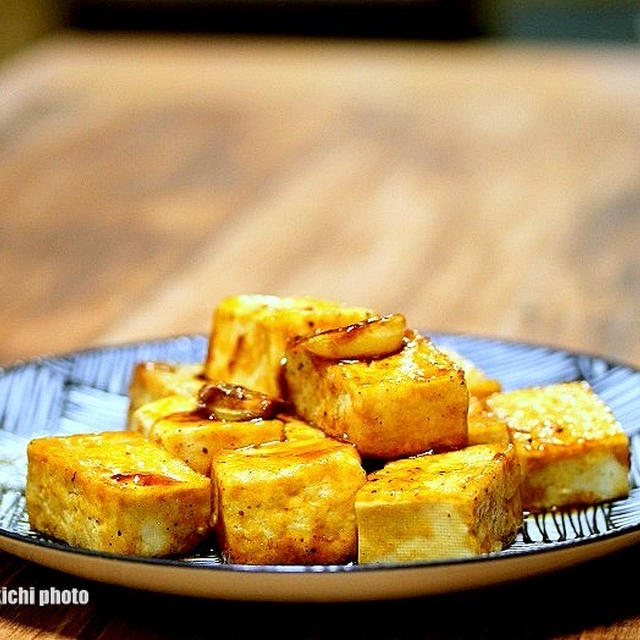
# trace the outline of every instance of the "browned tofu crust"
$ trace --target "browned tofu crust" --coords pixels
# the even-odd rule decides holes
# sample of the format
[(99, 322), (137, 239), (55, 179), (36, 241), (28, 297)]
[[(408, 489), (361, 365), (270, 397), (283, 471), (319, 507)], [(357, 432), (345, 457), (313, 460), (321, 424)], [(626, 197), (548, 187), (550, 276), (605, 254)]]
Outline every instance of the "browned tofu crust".
[(393, 461), (368, 476), (367, 483), (357, 492), (355, 502), (358, 525), (360, 563), (426, 561), (475, 555), (501, 550), (512, 542), (522, 521), (522, 511), (519, 490), (520, 470), (513, 446), (493, 443), (472, 446), (456, 451)]
[(278, 419), (257, 419), (245, 421), (236, 421), (212, 420), (201, 417), (196, 411), (175, 413), (157, 421), (152, 428), (148, 438), (159, 444), (173, 455), (186, 463), (197, 472), (209, 476), (211, 469), (211, 463), (214, 456), (226, 449), (234, 449), (269, 442), (285, 440), (284, 422)]
[(212, 470), (216, 519), (215, 530), (223, 555), (228, 562), (251, 564), (335, 564), (355, 559), (357, 542), (354, 506), (354, 494), (365, 482), (366, 477), (355, 447), (327, 438), (316, 438), (275, 443), (224, 452), (213, 459)]
[(77, 546), (107, 552), (147, 556), (166, 556), (188, 552), (210, 533), (211, 501), (211, 480), (195, 472), (138, 433), (121, 431), (33, 439), (28, 446), (28, 469), (26, 491), (26, 506), (31, 528)]
[(281, 361), (289, 339), (323, 330), (345, 326), (365, 319), (375, 314), (369, 309), (344, 305), (337, 302), (308, 297), (281, 297), (266, 295), (242, 295), (226, 298), (214, 310), (208, 353), (205, 365), (205, 375), (211, 379), (218, 379), (237, 384), (278, 397), (285, 395), (281, 384)]
[(586, 382), (569, 382), (492, 394), (486, 399), (487, 407), (507, 424), (522, 467), (522, 494), (524, 509), (538, 511), (554, 508), (591, 504), (626, 496), (629, 490), (628, 475), (630, 460), (628, 437), (604, 402), (595, 394)]
[(193, 396), (173, 395), (169, 395), (152, 401), (142, 405), (135, 410), (130, 416), (128, 427), (131, 431), (138, 432), (147, 437), (151, 432), (153, 427), (158, 421), (167, 416), (179, 412), (193, 411), (199, 407), (197, 398)]
[(505, 446), (511, 442), (510, 432), (506, 421), (500, 419), (493, 413), (486, 410), (481, 402), (474, 398), (470, 405), (468, 417), (468, 442), (469, 446), (479, 444), (497, 443)]
[(333, 437), (354, 443), (363, 457), (390, 459), (436, 450), (455, 449), (467, 445), (468, 394), (463, 371), (425, 337), (410, 331), (403, 347), (398, 353), (376, 359), (362, 360), (335, 360), (319, 357), (306, 350), (303, 344), (294, 344), (287, 350), (284, 371), (290, 398), (301, 417)]
[(491, 394), (502, 390), (502, 386), (499, 380), (490, 377), (479, 367), (474, 363), (454, 350), (449, 348), (440, 349), (452, 358), (451, 359), (465, 371), (465, 378), (470, 396), (481, 401)]
[(128, 390), (129, 400), (128, 425), (131, 425), (131, 416), (140, 406), (171, 395), (196, 396), (199, 390), (206, 382), (202, 364), (184, 364), (153, 361), (139, 362), (134, 366)]
[[(285, 405), (278, 400), (260, 396), (257, 400), (257, 409), (253, 412), (237, 398), (223, 398), (224, 407), (214, 405), (208, 406), (200, 393), (197, 398), (176, 395), (164, 397), (141, 406), (132, 414), (130, 427), (161, 446), (174, 456), (183, 461), (194, 470), (206, 476), (210, 475), (212, 458), (224, 449), (232, 449), (276, 441), (308, 439), (324, 437), (324, 433), (293, 416), (277, 412)], [(232, 389), (242, 394), (249, 393), (249, 403), (253, 402), (250, 391), (240, 387)], [(224, 418), (214, 417), (213, 411), (219, 411)], [(267, 416), (274, 417), (260, 417), (260, 412)], [(212, 387), (203, 387), (204, 392)]]

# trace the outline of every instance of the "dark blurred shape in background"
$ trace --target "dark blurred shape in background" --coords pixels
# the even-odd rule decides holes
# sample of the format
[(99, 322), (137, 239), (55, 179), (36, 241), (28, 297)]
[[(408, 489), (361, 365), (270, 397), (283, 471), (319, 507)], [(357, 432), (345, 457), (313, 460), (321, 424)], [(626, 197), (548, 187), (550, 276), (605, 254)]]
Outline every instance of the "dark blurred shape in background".
[(640, 4), (635, 0), (535, 0), (529, 1), (502, 0), (494, 2), (486, 2), (484, 8), (479, 14), (483, 32), (487, 35), (519, 39), (619, 42), (631, 43), (640, 41)]
[(63, 16), (65, 12), (56, 0), (0, 0), (0, 57), (14, 50), (40, 36), (60, 26), (65, 22)]
[(620, 42), (625, 43), (638, 42), (640, 34), (640, 3), (629, 0), (483, 0), (476, 2), (469, 0), (0, 0), (0, 56), (40, 36), (58, 28), (98, 31), (128, 31), (178, 33), (208, 33), (443, 40), (459, 40), (484, 37), (507, 39)]
[(154, 2), (130, 0), (78, 0), (72, 3), (69, 18), (71, 24), (78, 28), (128, 30), (153, 30), (187, 32), (348, 37), (386, 37), (448, 40), (466, 38), (478, 35), (476, 16), (472, 4), (465, 0), (193, 0), (158, 0)]

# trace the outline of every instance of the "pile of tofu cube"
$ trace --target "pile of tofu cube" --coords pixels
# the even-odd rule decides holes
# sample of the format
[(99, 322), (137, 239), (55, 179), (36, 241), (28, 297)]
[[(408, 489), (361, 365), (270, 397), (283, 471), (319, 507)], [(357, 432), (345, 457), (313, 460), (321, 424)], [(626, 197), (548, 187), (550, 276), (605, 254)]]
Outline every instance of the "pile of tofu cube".
[(466, 557), (499, 551), (512, 544), (525, 514), (592, 504), (628, 496), (629, 448), (627, 436), (605, 404), (585, 382), (577, 381), (507, 391), (458, 353), (436, 347), (429, 337), (407, 326), (405, 317), (313, 298), (240, 295), (222, 300), (214, 309), (207, 357), (202, 363), (140, 362), (132, 370), (126, 430), (37, 438), (28, 443), (27, 511), (32, 529), (73, 545), (107, 552), (148, 556), (177, 556), (214, 541), (226, 562), (246, 564), (326, 565), (348, 563), (407, 563)]

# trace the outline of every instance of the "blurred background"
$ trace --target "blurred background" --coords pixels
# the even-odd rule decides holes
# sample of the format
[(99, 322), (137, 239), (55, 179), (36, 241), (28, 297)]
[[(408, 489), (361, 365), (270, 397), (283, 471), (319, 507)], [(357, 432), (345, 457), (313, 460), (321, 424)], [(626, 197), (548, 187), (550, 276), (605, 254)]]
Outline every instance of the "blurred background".
[(411, 324), (430, 330), (461, 332), (551, 343), (640, 363), (640, 262), (640, 104), (639, 11), (638, 2), (585, 0), (484, 0), (4, 0), (0, 4), (0, 327), (0, 363), (88, 346), (209, 330), (211, 310), (223, 296), (239, 293), (310, 294), (407, 314)]
[(0, 7), (0, 41), (4, 54), (44, 34), (62, 27), (100, 31), (111, 30), (205, 33), (278, 34), (309, 36), (393, 37), (443, 40), (485, 37), (568, 40), (572, 41), (637, 42), (640, 31), (639, 4), (631, 0), (534, 0), (527, 2), (514, 0), (310, 0), (4, 0)]
[(111, 0), (5, 0), (0, 7), (0, 40), (4, 54), (47, 32), (62, 27), (96, 30), (141, 30), (234, 33), (285, 33), (297, 35), (455, 39), (474, 37), (532, 38), (637, 42), (639, 32), (638, 3), (628, 0), (535, 0), (528, 2), (513, 0), (480, 1), (464, 0), (309, 0), (284, 0)]

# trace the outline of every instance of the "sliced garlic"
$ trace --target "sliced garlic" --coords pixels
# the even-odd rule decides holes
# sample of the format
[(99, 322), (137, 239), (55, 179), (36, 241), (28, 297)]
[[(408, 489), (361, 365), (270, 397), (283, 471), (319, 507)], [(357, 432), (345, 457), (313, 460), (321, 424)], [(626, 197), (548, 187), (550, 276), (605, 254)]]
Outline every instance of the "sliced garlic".
[(266, 419), (275, 417), (278, 413), (285, 412), (289, 407), (285, 401), (272, 397), (260, 392), (238, 385), (223, 383), (211, 383), (203, 386), (199, 391), (198, 400), (202, 411), (207, 412), (210, 419), (230, 421), (244, 421), (261, 418)]
[(329, 359), (367, 359), (378, 358), (398, 352), (402, 347), (406, 329), (406, 318), (400, 314), (393, 314), (387, 316), (371, 318), (348, 326), (317, 333), (303, 339), (299, 343), (308, 351), (318, 356)]

